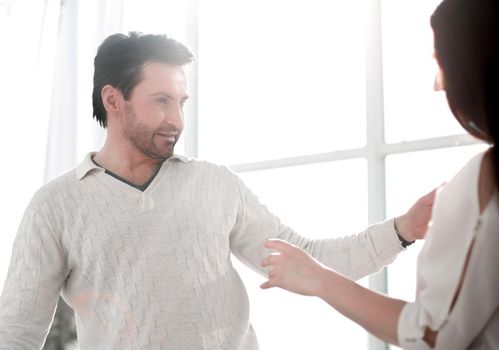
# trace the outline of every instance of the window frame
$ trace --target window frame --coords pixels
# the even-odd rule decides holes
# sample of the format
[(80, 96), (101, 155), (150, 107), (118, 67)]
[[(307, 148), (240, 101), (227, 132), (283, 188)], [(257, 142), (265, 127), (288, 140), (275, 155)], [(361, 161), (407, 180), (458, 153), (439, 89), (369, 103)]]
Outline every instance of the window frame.
[[(369, 0), (369, 5), (367, 22), (366, 77), (366, 143), (364, 147), (300, 156), (228, 165), (237, 173), (241, 173), (335, 161), (362, 158), (367, 159), (368, 195), (368, 219), (369, 225), (386, 219), (386, 186), (385, 160), (387, 156), (395, 154), (479, 144), (480, 141), (467, 134), (458, 134), (392, 143), (386, 143), (385, 138), (383, 79), (382, 33), (381, 0)], [(186, 119), (188, 127), (184, 136), (185, 153), (195, 158), (198, 154), (198, 85), (197, 81), (198, 73), (198, 66), (196, 60), (190, 69), (189, 82), (191, 96), (188, 109), (186, 111)], [(187, 44), (196, 54), (199, 40), (198, 31), (198, 0), (187, 0)], [(380, 273), (369, 277), (369, 288), (382, 293), (387, 293), (388, 285), (388, 279), (386, 267)], [(388, 350), (390, 345), (369, 334), (368, 350)]]

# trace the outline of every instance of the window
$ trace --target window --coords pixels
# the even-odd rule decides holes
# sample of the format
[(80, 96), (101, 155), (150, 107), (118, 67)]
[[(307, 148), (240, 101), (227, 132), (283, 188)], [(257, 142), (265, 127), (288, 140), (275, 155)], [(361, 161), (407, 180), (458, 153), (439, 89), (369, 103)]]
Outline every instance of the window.
[(365, 143), (365, 1), (338, 2), (310, 1), (241, 1), (216, 0), (208, 2), (199, 2), (199, 157), (228, 164), (236, 164), (291, 157), (362, 147)]
[(443, 92), (435, 93), (432, 89), (438, 67), (436, 61), (433, 57), (433, 35), (430, 24), (430, 17), (440, 0), (424, 0), (415, 2), (406, 0), (383, 0), (381, 10), (382, 26), (383, 74), (386, 141), (390, 143), (422, 139), (463, 133), (462, 128), (455, 121), (449, 109)]

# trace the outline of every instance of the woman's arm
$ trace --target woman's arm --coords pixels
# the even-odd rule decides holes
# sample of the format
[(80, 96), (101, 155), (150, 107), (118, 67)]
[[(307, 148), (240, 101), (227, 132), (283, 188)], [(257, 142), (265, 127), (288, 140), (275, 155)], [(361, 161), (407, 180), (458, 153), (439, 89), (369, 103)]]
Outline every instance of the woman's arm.
[(278, 252), (267, 257), (262, 262), (263, 267), (270, 266), (269, 280), (260, 287), (264, 289), (275, 287), (280, 287), (299, 294), (319, 297), (345, 316), (357, 323), (374, 335), (387, 342), (398, 345), (397, 330), (397, 324), (402, 309), (406, 302), (388, 297), (365, 288), (321, 264), (300, 248), (280, 240), (270, 240), (265, 243), (266, 248), (274, 249)]

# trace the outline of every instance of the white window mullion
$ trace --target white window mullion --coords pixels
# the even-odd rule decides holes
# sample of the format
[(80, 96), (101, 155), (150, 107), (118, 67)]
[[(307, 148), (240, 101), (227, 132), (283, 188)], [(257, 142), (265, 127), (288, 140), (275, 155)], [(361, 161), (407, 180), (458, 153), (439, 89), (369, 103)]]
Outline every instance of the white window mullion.
[(411, 141), (388, 144), (385, 143), (380, 145), (381, 147), (380, 152), (385, 156), (398, 153), (404, 153), (422, 151), (434, 149), (448, 148), (452, 147), (474, 145), (484, 143), (481, 141), (468, 134), (459, 134), (457, 135), (451, 135)]
[[(384, 156), (381, 152), (384, 142), (383, 74), (382, 65), (381, 26), (381, 5), (380, 0), (372, 0), (369, 4), (367, 27), (367, 43), (366, 62), (367, 66), (366, 73), (366, 119), (366, 140), (368, 171), (368, 219), (369, 223), (377, 222), (385, 219), (386, 213), (385, 169)], [(387, 292), (387, 280), (386, 269), (368, 279), (370, 288), (381, 292)], [(388, 350), (387, 344), (369, 334), (369, 350)]]
[(185, 153), (189, 156), (194, 157), (198, 157), (198, 118), (199, 112), (198, 85), (198, 58), (199, 52), (198, 48), (199, 38), (199, 5), (198, 0), (188, 0), (186, 4), (186, 44), (195, 56), (195, 60), (189, 65), (188, 80), (189, 91), (190, 100), (186, 108), (186, 127), (184, 132), (185, 144)]
[(324, 153), (306, 155), (302, 156), (276, 159), (248, 163), (234, 164), (230, 166), (234, 171), (239, 172), (253, 171), (287, 167), (328, 162), (345, 160), (359, 158), (365, 158), (367, 149), (363, 148), (356, 149), (342, 150)]

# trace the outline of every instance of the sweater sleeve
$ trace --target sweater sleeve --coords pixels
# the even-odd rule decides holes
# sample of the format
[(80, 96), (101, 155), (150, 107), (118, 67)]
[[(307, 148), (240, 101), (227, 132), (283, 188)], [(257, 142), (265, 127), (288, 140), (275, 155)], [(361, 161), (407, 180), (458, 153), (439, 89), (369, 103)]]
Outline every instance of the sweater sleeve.
[(267, 239), (276, 238), (287, 241), (302, 248), (324, 264), (352, 279), (359, 279), (378, 271), (385, 265), (391, 263), (399, 252), (403, 250), (394, 229), (393, 219), (369, 226), (366, 230), (357, 234), (345, 237), (333, 239), (322, 239), (314, 240), (303, 237), (281, 223), (258, 199), (250, 190), (246, 188), (240, 179), (236, 177), (241, 199), (237, 221), (231, 233), (230, 240), (232, 253), (244, 263), (266, 277), (266, 271), (260, 267), (260, 262), (270, 252), (262, 246)]
[(0, 350), (23, 350), (40, 349), (44, 342), (52, 320), (60, 291), (66, 277), (66, 265), (61, 249), (45, 221), (40, 216), (35, 205), (30, 204), (21, 222), (13, 247), (8, 273), (0, 299)]

